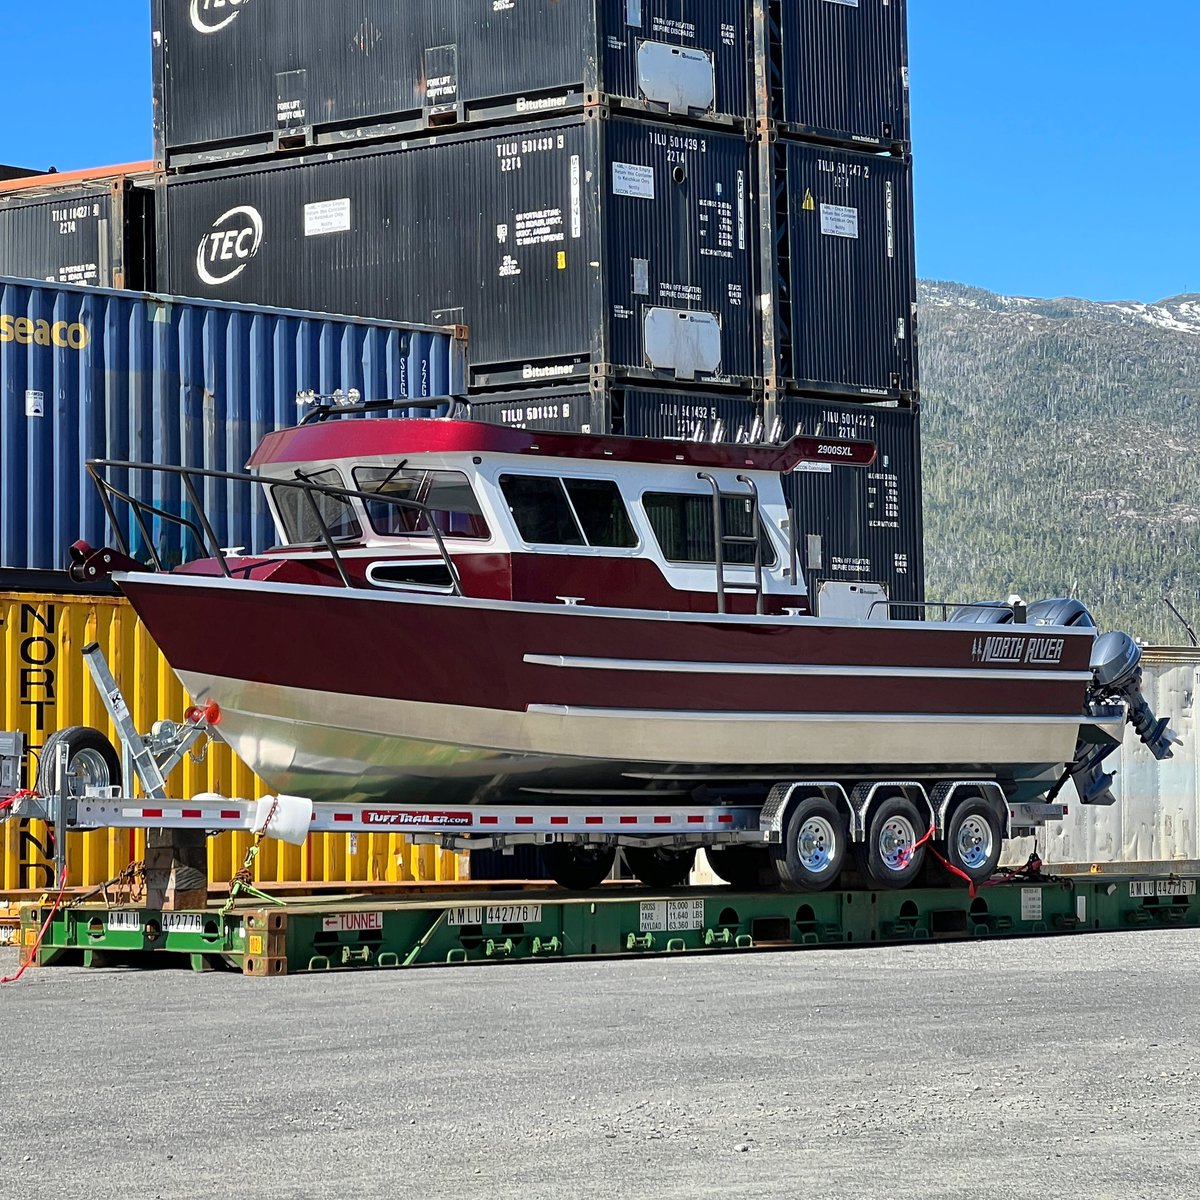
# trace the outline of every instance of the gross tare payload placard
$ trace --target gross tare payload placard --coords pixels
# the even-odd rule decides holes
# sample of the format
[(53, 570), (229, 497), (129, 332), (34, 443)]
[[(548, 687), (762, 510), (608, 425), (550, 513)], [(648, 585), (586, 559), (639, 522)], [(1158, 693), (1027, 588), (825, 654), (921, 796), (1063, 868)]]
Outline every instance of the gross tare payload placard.
[(701, 929), (705, 927), (703, 900), (670, 900), (668, 901), (646, 901), (640, 903), (640, 932), (669, 932)]

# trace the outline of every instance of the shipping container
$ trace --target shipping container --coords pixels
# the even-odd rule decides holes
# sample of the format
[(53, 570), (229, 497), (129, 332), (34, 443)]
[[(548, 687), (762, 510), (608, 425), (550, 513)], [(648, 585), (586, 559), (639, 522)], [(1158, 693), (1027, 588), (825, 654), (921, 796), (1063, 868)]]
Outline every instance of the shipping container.
[(906, 154), (910, 136), (907, 33), (907, 0), (754, 0), (764, 36), (765, 83), (769, 94), (759, 102), (781, 134)]
[(163, 190), (163, 259), (170, 291), (260, 304), (282, 302), (396, 320), (467, 325), (471, 331), (471, 388), (488, 389), (609, 376), (736, 385), (755, 376), (759, 355), (754, 313), (756, 249), (749, 212), (753, 149), (740, 135), (593, 115), (587, 117), (415, 140), (381, 152), (359, 150), (169, 179)]
[[(68, 547), (79, 537), (98, 545), (111, 539), (97, 491), (84, 477), (84, 462), (92, 457), (241, 470), (263, 434), (298, 421), (297, 392), (359, 391), (364, 400), (442, 396), (463, 390), (465, 339), (456, 331), (181, 299), (164, 296), (0, 280), (0, 566), (48, 569), (65, 568)], [(225, 546), (262, 544), (273, 528), (263, 499), (246, 489), (232, 489), (230, 498), (210, 491), (205, 502), (219, 513), (215, 530)], [(146, 493), (150, 483), (143, 475), (131, 481), (138, 495), (178, 509), (180, 496), (169, 490)], [(170, 562), (182, 553), (176, 526), (163, 526), (161, 548)]]
[[(858, 612), (856, 597), (869, 609), (876, 599), (890, 599), (896, 617), (918, 619), (924, 614), (917, 606), (925, 600), (922, 488), (919, 413), (914, 408), (787, 396), (778, 405), (777, 432), (754, 396), (621, 387), (604, 389), (543, 389), (472, 400), (464, 415), (493, 423), (535, 429), (689, 440), (744, 440), (797, 435), (871, 440), (877, 447), (877, 461), (867, 469), (808, 463), (785, 478), (785, 494), (797, 518), (798, 548), (812, 602), (820, 609)], [(885, 616), (880, 606), (870, 615)]]
[(0, 164), (0, 182), (7, 182), (34, 177), (42, 173), (37, 171), (10, 165)]
[(156, 155), (161, 167), (173, 169), (307, 146), (331, 146), (416, 133), (433, 126), (520, 120), (541, 114), (557, 115), (599, 104), (683, 120), (742, 125), (751, 112), (748, 65), (753, 45), (747, 0), (408, 0), (357, 0), (355, 4), (315, 0), (262, 0), (239, 4), (213, 0), (156, 0), (154, 30)]
[[(79, 650), (91, 642), (99, 643), (129, 703), (136, 726), (145, 731), (159, 718), (180, 719), (190, 701), (126, 600), (117, 596), (0, 591), (0, 730), (22, 731), (35, 755), (53, 731), (75, 725), (91, 725), (116, 738)], [(455, 880), (466, 875), (466, 859), (430, 846), (415, 846), (395, 834), (314, 834), (300, 847), (265, 840), (254, 865), (258, 882), (310, 882), (353, 883), (374, 881)], [(18, 890), (49, 888), (53, 883), (52, 846), (46, 827), (38, 821), (23, 820), (0, 823), (0, 897)], [(189, 757), (168, 779), (168, 795), (185, 800), (209, 791), (236, 798), (255, 799), (266, 793), (264, 786), (226, 746), (213, 743), (203, 756)], [(68, 862), (71, 886), (91, 886), (106, 881), (144, 854), (144, 832), (124, 829), (68, 834)], [(242, 865), (251, 840), (249, 833), (224, 833), (208, 839), (210, 883), (227, 883)], [(0, 572), (0, 589), (14, 581), (6, 572)]]
[(1154, 864), (1192, 870), (1200, 863), (1200, 762), (1196, 750), (1200, 721), (1200, 650), (1193, 647), (1145, 647), (1142, 660), (1143, 691), (1154, 712), (1169, 718), (1172, 729), (1183, 739), (1168, 760), (1156, 760), (1129, 725), (1121, 749), (1103, 764), (1106, 771), (1116, 771), (1112, 789), (1117, 801), (1111, 807), (1079, 805), (1070, 786), (1064, 796), (1070, 806), (1065, 820), (1049, 824), (1040, 839), (1020, 839), (1007, 843), (1003, 864), (1022, 867), (1035, 848), (1048, 868), (1085, 864), (1117, 865)]
[(0, 185), (0, 276), (31, 278), (59, 283), (143, 290), (156, 286), (155, 200), (147, 163), (78, 172), (21, 178)]
[(764, 270), (771, 281), (773, 321), (765, 339), (776, 367), (767, 373), (769, 387), (844, 395), (864, 400), (909, 400), (917, 390), (916, 278), (911, 163), (907, 160), (809, 144), (779, 142), (762, 146), (765, 189), (771, 197), (764, 209)]
[(785, 478), (785, 492), (797, 521), (797, 541), (810, 595), (817, 612), (832, 616), (835, 606), (854, 608), (850, 587), (866, 598), (864, 615), (886, 617), (887, 609), (870, 607), (877, 597), (892, 601), (892, 615), (904, 619), (921, 619), (921, 609), (904, 609), (903, 604), (925, 601), (923, 518), (919, 411), (905, 407), (835, 403), (823, 400), (788, 398), (781, 403), (782, 436), (857, 438), (873, 442), (878, 450), (875, 462), (868, 469), (841, 467), (826, 463), (804, 464)]

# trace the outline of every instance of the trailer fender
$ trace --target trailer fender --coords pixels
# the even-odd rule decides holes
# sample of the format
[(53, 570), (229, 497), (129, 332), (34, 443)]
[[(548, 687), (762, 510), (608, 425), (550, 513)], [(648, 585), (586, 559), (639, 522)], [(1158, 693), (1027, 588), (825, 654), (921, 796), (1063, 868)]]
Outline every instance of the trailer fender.
[(928, 817), (931, 827), (936, 825), (935, 811), (924, 786), (917, 781), (886, 780), (856, 785), (850, 797), (851, 817), (851, 841), (861, 841), (865, 839), (871, 811), (879, 801), (890, 795), (901, 794), (917, 807), (918, 811)]
[(1011, 812), (1005, 793), (995, 780), (963, 780), (939, 783), (933, 793), (932, 801), (937, 838), (943, 838), (952, 811), (956, 804), (968, 796), (979, 795), (991, 805), (1000, 824), (1002, 838), (1010, 836)]
[(793, 805), (814, 794), (823, 796), (845, 815), (853, 837), (854, 814), (847, 793), (841, 784), (831, 781), (799, 781), (776, 784), (770, 791), (760, 813), (760, 827), (767, 842), (778, 844), (782, 839), (782, 831), (788, 812)]

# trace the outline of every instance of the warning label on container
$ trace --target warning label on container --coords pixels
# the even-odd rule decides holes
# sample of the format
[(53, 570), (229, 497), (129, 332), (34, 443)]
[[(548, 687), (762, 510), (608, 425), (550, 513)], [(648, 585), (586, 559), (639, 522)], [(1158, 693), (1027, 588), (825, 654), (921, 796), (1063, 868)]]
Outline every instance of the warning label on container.
[(858, 239), (859, 214), (857, 208), (822, 203), (820, 207), (821, 231), (823, 235)]
[(514, 232), (517, 247), (521, 247), (545, 244), (559, 243), (565, 240), (563, 211), (559, 208), (550, 208), (515, 214), (514, 222)]
[(670, 901), (649, 901), (640, 903), (640, 932), (668, 932), (688, 930), (698, 930), (704, 928), (704, 900), (672, 900)]
[(349, 197), (335, 200), (311, 203), (304, 206), (304, 232), (306, 237), (320, 236), (333, 233), (349, 231), (351, 227), (351, 202)]
[(612, 190), (614, 195), (618, 195), (651, 200), (655, 200), (655, 181), (653, 168), (634, 164), (614, 162)]
[(25, 390), (25, 416), (30, 417), (42, 417), (44, 413), (44, 392), (35, 390)]
[(1040, 888), (1021, 888), (1021, 920), (1026, 921), (1040, 921), (1043, 915), (1042, 892)]

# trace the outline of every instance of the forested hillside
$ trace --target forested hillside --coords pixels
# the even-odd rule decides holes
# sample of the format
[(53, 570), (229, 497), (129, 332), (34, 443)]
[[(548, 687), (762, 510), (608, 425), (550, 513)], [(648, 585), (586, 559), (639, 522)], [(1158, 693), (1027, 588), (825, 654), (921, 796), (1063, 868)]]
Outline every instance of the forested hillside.
[(1200, 296), (1180, 297), (1157, 306), (1015, 299), (949, 283), (923, 283), (920, 312), (928, 594), (932, 598), (1001, 598), (1014, 590), (1027, 599), (1072, 594), (1086, 601), (1104, 627), (1120, 626), (1150, 641), (1179, 643), (1187, 637), (1161, 600), (1165, 590), (1194, 625), (1200, 626)]

